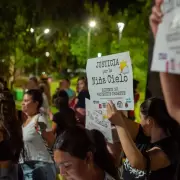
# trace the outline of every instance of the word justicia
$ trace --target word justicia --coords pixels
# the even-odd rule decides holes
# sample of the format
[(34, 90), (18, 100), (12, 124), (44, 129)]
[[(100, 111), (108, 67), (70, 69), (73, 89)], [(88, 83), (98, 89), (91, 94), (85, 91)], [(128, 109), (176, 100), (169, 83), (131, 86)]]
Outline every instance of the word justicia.
[(107, 78), (103, 77), (92, 77), (92, 85), (97, 85), (102, 84), (111, 83), (115, 84), (113, 83), (118, 83), (127, 82), (128, 80), (128, 76), (125, 75), (120, 73), (120, 74), (116, 76), (114, 75), (108, 75)]
[(111, 60), (106, 60), (98, 62), (97, 63), (96, 68), (102, 68), (107, 67), (105, 68), (115, 66), (119, 66), (119, 63), (118, 59), (113, 59)]

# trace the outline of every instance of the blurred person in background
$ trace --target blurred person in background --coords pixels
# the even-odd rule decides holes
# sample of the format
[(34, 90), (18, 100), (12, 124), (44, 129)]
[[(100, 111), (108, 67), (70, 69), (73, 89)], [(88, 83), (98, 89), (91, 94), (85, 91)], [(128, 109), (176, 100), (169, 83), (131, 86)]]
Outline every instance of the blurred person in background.
[(64, 79), (60, 82), (61, 86), (61, 88), (60, 86), (61, 90), (65, 90), (68, 95), (69, 99), (69, 103), (71, 103), (72, 100), (76, 97), (76, 93), (70, 88), (71, 84), (70, 80), (68, 79)]
[(80, 123), (84, 125), (85, 123), (85, 114), (86, 110), (85, 99), (90, 99), (90, 95), (88, 89), (87, 79), (86, 77), (82, 77), (78, 79), (77, 88), (78, 86), (78, 94), (75, 104), (75, 110), (77, 118), (78, 119)]
[(0, 83), (0, 135), (0, 179), (9, 180), (20, 180), (20, 178), (18, 172), (18, 163), (21, 152), (24, 156), (24, 150), (23, 152), (24, 146), (22, 132), (21, 125), (17, 118), (15, 104), (13, 97), (10, 93), (10, 92), (5, 89), (4, 88), (4, 84)]
[(91, 179), (98, 180), (119, 180), (117, 168), (115, 167), (112, 156), (109, 153), (106, 146), (106, 142), (104, 137), (100, 131), (94, 130), (89, 131), (83, 128), (77, 126), (76, 128), (67, 130), (57, 138), (54, 149), (54, 159), (58, 168), (60, 169), (60, 174), (67, 180), (93, 180)]
[(52, 132), (49, 127), (47, 118), (41, 114), (40, 113), (39, 111), (42, 106), (43, 101), (42, 94), (39, 90), (35, 89), (31, 89), (25, 93), (24, 98), (22, 104), (22, 111), (26, 114), (27, 118), (23, 123), (22, 128), (23, 132), (23, 136), (25, 147), (25, 155), (22, 159), (21, 157), (20, 163), (22, 167), (25, 178), (25, 180), (37, 180), (35, 179), (45, 180), (50, 179), (55, 180), (56, 178), (56, 171), (54, 163), (49, 150), (53, 146), (55, 138)]
[(58, 112), (53, 115), (53, 120), (52, 127), (54, 134), (59, 135), (64, 131), (70, 128), (72, 128), (76, 126), (76, 120), (75, 113), (69, 106), (69, 99), (68, 95), (65, 90), (60, 90), (58, 93), (56, 98), (55, 101), (56, 108), (58, 109)]
[(140, 110), (141, 116), (141, 121), (139, 125), (134, 122), (133, 131), (128, 128), (131, 127), (127, 124), (128, 120), (123, 114), (122, 112), (117, 111), (116, 107), (112, 102), (107, 105), (107, 109), (108, 119), (114, 124), (115, 124), (117, 129), (122, 148), (126, 156), (126, 161), (124, 162), (123, 173), (123, 180), (143, 180), (147, 179), (152, 180), (166, 179), (170, 180), (174, 180), (177, 174), (177, 169), (179, 161), (178, 159), (179, 155), (179, 143), (180, 135), (178, 126), (176, 122), (172, 120), (167, 111), (164, 100), (157, 98), (150, 98), (141, 104)]
[(46, 84), (45, 85), (46, 87), (44, 93), (46, 94), (48, 101), (49, 105), (51, 105), (51, 88), (48, 80), (48, 76), (46, 74), (42, 74), (40, 78), (40, 83)]
[(31, 77), (30, 77), (25, 88), (25, 91), (27, 91), (31, 89), (39, 89), (39, 83), (37, 78), (33, 76)]
[(48, 99), (46, 95), (48, 93), (44, 93), (47, 92), (47, 87), (44, 83), (40, 83), (39, 86), (39, 88), (42, 94), (43, 98), (43, 103), (41, 109), (41, 110), (47, 117), (47, 119), (50, 112), (50, 109)]
[[(180, 96), (177, 94), (179, 94), (180, 84), (180, 76), (178, 75), (161, 72), (160, 73), (160, 79), (164, 96), (169, 114), (180, 124), (180, 110), (179, 112), (180, 106)], [(153, 8), (152, 7), (152, 12), (150, 16), (150, 25), (155, 39), (156, 36), (159, 24), (162, 22), (163, 14), (161, 10), (161, 6), (164, 1), (162, 0), (155, 0), (155, 4)]]

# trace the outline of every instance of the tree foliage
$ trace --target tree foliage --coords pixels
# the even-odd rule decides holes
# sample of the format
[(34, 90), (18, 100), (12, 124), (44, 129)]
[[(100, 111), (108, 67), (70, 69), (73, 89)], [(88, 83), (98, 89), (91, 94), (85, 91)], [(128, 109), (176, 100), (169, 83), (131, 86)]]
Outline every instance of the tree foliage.
[[(99, 52), (105, 55), (126, 51), (130, 51), (134, 73), (134, 77), (141, 81), (141, 88), (144, 86), (147, 67), (148, 43), (148, 18), (151, 0), (139, 0), (138, 4), (132, 4), (126, 9), (122, 11), (111, 13), (109, 7), (108, 3), (104, 3), (104, 7), (100, 7), (97, 3), (92, 4), (87, 2), (83, 4), (76, 0), (76, 1), (67, 0), (61, 3), (57, 0), (52, 1), (34, 0), (30, 1), (16, 0), (12, 1), (8, 0), (1, 0), (0, 5), (0, 38), (1, 44), (0, 49), (0, 62), (4, 67), (9, 69), (7, 76), (14, 76), (18, 72), (25, 73), (34, 72), (35, 66), (35, 59), (39, 58), (39, 71), (47, 71), (48, 73), (57, 72), (63, 69), (71, 69), (84, 68), (87, 60), (87, 43), (89, 28), (88, 23), (92, 18), (97, 22), (97, 26), (91, 30), (90, 57), (96, 57)], [(119, 40), (119, 34), (117, 24), (119, 22), (124, 22), (125, 26), (120, 43)], [(36, 42), (37, 36), (41, 35), (44, 29), (45, 28), (50, 28), (51, 32), (47, 35), (42, 35), (37, 44)], [(34, 35), (29, 31), (32, 26), (35, 30)], [(45, 57), (45, 52), (50, 52), (50, 57)], [(6, 61), (2, 63), (1, 59), (5, 59)]]

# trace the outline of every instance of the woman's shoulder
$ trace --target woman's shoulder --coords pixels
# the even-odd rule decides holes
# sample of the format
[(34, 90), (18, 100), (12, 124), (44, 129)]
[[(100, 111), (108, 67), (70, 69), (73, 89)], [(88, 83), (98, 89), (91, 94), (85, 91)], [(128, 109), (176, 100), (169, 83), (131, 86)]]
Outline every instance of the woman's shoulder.
[(157, 147), (163, 151), (167, 156), (172, 163), (175, 162), (176, 162), (177, 159), (179, 155), (179, 146), (178, 142), (176, 142), (174, 138), (170, 136), (170, 137), (165, 138), (153, 144), (154, 147)]

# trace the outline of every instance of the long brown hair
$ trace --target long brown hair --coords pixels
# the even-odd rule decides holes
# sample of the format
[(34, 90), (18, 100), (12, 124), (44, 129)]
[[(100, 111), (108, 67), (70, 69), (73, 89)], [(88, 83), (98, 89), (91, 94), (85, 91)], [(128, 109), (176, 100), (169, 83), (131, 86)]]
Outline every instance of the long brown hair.
[(5, 89), (3, 84), (1, 82), (0, 84), (0, 127), (3, 131), (3, 141), (9, 141), (10, 147), (13, 157), (12, 162), (18, 163), (19, 159), (21, 153), (23, 153), (24, 145), (23, 141), (22, 130), (20, 122), (17, 119), (16, 109), (15, 106), (15, 102), (12, 95), (9, 90), (7, 90)]

